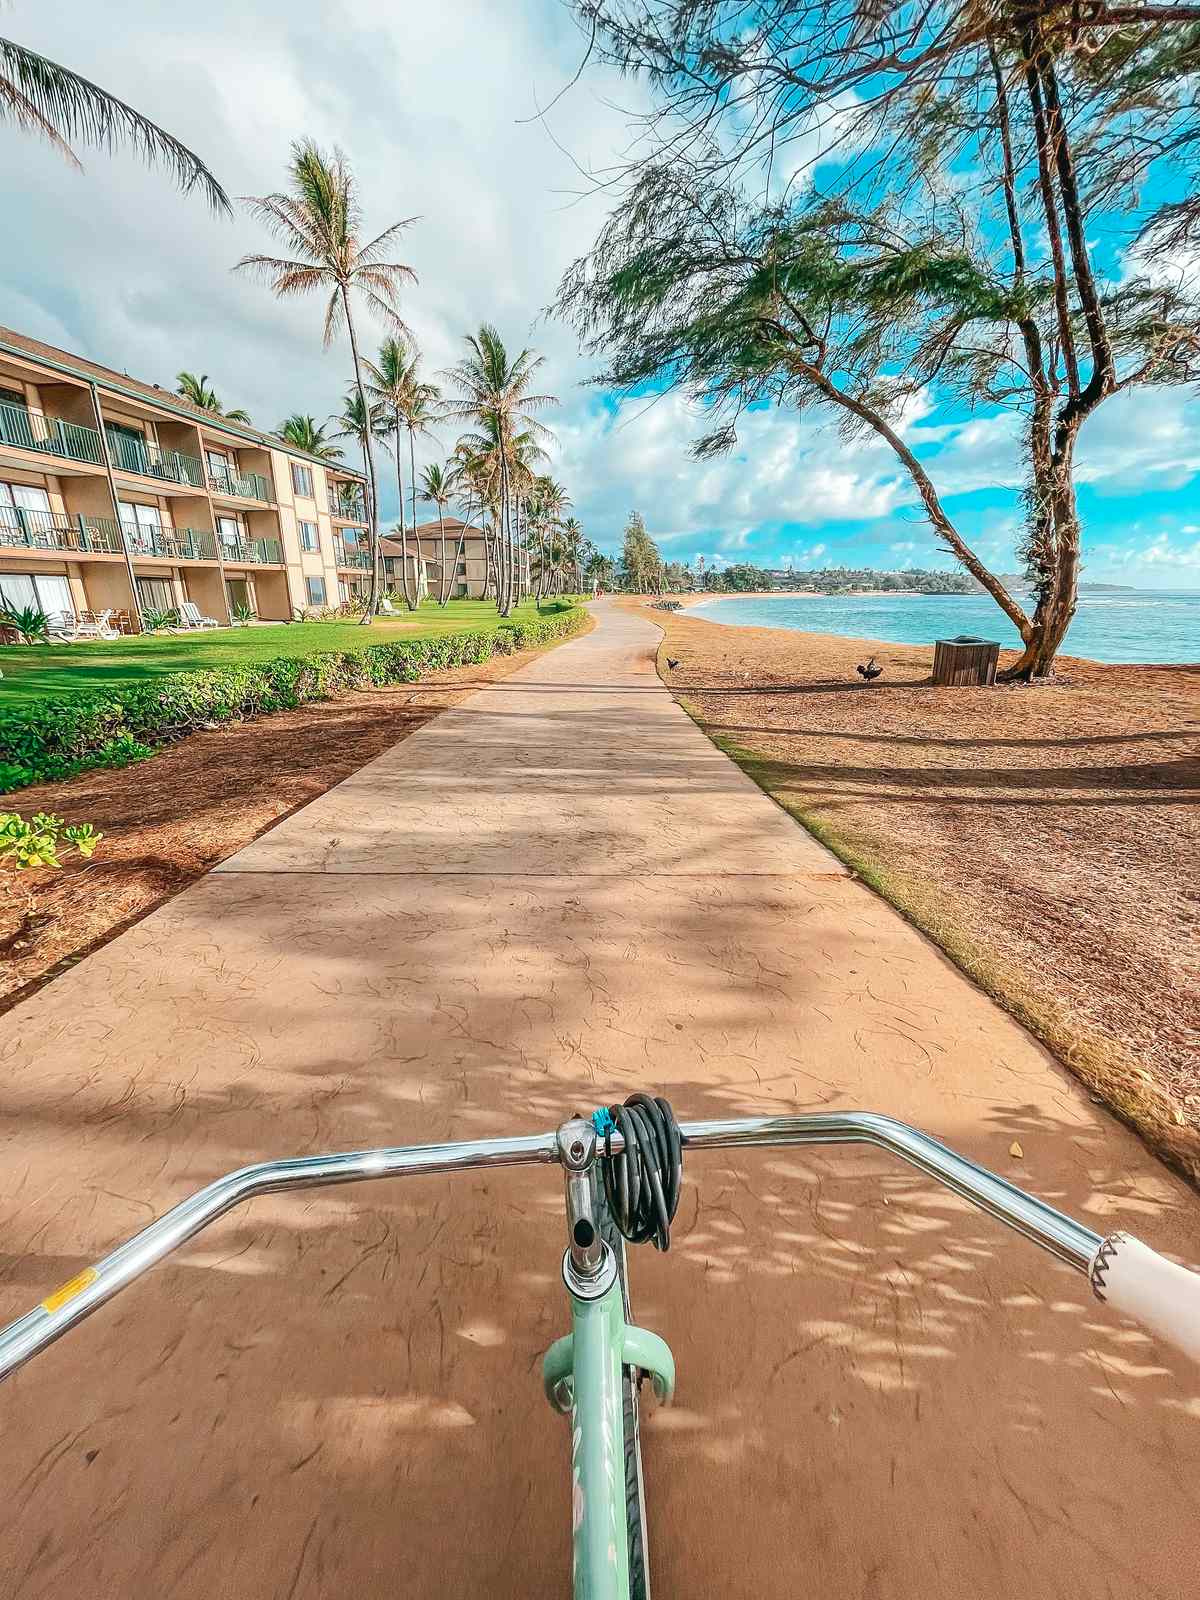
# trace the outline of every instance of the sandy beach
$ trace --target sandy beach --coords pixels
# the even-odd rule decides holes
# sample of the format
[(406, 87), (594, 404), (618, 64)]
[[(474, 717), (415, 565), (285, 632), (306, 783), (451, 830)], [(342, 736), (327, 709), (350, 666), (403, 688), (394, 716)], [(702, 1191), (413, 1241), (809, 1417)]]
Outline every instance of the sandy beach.
[[(1063, 656), (1055, 683), (1035, 686), (937, 690), (927, 685), (931, 648), (793, 630), (726, 626), (686, 612), (652, 614), (666, 630), (659, 669), (690, 712), (775, 797), (873, 883), (1042, 1038), (1089, 1086), (1195, 1177), (1200, 1177), (1200, 974), (1194, 891), (1200, 848), (1200, 762), (1196, 760), (1200, 666), (1109, 665)], [(872, 653), (885, 670), (877, 685), (862, 684), (854, 667)]]

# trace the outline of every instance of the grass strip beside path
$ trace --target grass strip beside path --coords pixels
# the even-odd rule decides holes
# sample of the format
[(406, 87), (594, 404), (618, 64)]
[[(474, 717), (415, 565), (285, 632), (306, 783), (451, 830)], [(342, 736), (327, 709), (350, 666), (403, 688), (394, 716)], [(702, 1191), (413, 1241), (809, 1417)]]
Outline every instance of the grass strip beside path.
[(0, 706), (0, 793), (43, 781), (57, 781), (97, 767), (122, 767), (152, 755), (157, 747), (195, 732), (327, 699), (340, 692), (420, 680), (423, 675), (554, 642), (583, 628), (587, 613), (570, 603), (560, 602), (540, 610), (530, 606), (508, 618), (482, 617), (470, 628), (376, 632), (376, 628), (352, 629), (351, 648), (329, 648), (329, 635), (307, 651), (143, 675), (102, 692)]
[[(352, 619), (226, 628), (186, 634), (133, 635), (112, 642), (97, 641), (57, 646), (0, 646), (0, 713), (16, 704), (102, 693), (173, 673), (228, 666), (249, 665), (279, 658), (305, 658), (327, 651), (354, 652), (376, 644), (465, 632), (493, 632), (503, 623), (491, 601), (451, 600), (444, 609), (428, 601), (416, 613), (380, 618), (365, 628)], [(510, 620), (526, 622), (538, 616), (535, 601), (515, 607)]]

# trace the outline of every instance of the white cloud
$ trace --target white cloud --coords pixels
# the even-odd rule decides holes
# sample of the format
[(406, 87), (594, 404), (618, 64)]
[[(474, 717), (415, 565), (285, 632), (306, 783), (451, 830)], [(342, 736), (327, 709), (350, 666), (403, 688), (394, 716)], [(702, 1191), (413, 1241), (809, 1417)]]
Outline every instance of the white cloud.
[[(583, 40), (558, 0), (472, 0), (381, 8), (374, 0), (244, 4), (215, 0), (199, 11), (126, 0), (115, 28), (111, 12), (76, 0), (39, 8), (21, 0), (6, 30), (127, 98), (202, 153), (233, 194), (263, 193), (282, 183), (290, 139), (307, 134), (344, 147), (360, 180), (368, 227), (416, 215), (399, 252), (421, 275), (404, 302), (432, 373), (456, 359), (463, 334), (488, 318), (514, 346), (528, 341), (547, 354), (546, 388), (561, 397), (554, 462), (589, 533), (611, 548), (635, 504), (669, 554), (702, 549), (717, 561), (806, 541), (823, 556), (840, 545), (839, 526), (901, 518), (912, 524), (915, 560), (938, 559), (911, 483), (886, 445), (869, 437), (846, 443), (819, 417), (764, 409), (743, 417), (734, 454), (699, 464), (687, 453), (705, 418), (677, 395), (608, 405), (581, 384), (589, 372), (568, 329), (538, 319), (566, 265), (590, 245), (608, 202), (578, 172), (606, 172), (629, 148), (643, 91), (629, 81), (591, 72), (548, 117), (554, 136), (530, 117), (572, 76)], [(87, 151), (82, 178), (42, 146), (6, 127), (0, 133), (8, 244), (0, 270), (6, 298), (0, 316), (23, 330), (167, 386), (181, 367), (206, 372), (228, 405), (243, 405), (266, 427), (294, 409), (323, 417), (339, 409), (350, 367), (346, 345), (322, 352), (318, 303), (277, 304), (263, 287), (230, 273), (237, 256), (267, 243), (245, 214), (223, 222), (131, 159)], [(1020, 490), (1019, 418), (1002, 413), (949, 420), (927, 393), (912, 398), (899, 424), (972, 538), (999, 561), (1010, 562), (1014, 520), (962, 498), (988, 490), (1012, 497)], [(1181, 391), (1143, 390), (1113, 399), (1086, 425), (1079, 451), (1081, 481), (1104, 495), (1192, 484), (1200, 470), (1194, 405)], [(394, 513), (393, 480), (385, 464), (385, 515)], [(382, 330), (367, 325), (363, 341), (372, 346)]]
[(1142, 577), (1152, 582), (1165, 576), (1200, 574), (1200, 539), (1195, 538), (1196, 528), (1183, 527), (1178, 538), (1165, 529), (1149, 537), (1134, 529), (1131, 542), (1122, 544), (1105, 543), (1097, 545), (1091, 552), (1091, 566), (1100, 567), (1111, 573), (1121, 573), (1129, 577)]
[[(6, 27), (22, 42), (81, 71), (162, 123), (202, 155), (232, 195), (261, 194), (283, 185), (290, 141), (305, 134), (344, 148), (359, 180), (367, 227), (375, 231), (400, 217), (417, 216), (398, 249), (421, 278), (403, 301), (432, 373), (459, 357), (462, 335), (489, 319), (513, 347), (532, 342), (547, 355), (546, 384), (579, 417), (591, 406), (577, 384), (587, 371), (567, 328), (537, 322), (567, 264), (590, 245), (607, 206), (575, 168), (604, 169), (631, 140), (629, 115), (616, 107), (642, 104), (639, 88), (605, 73), (590, 74), (547, 119), (569, 156), (533, 116), (572, 76), (585, 44), (565, 8), (551, 0), (496, 7), (488, 0), (384, 8), (366, 0), (296, 6), (270, 0), (253, 7), (217, 0), (197, 11), (126, 0), (115, 28), (112, 13), (79, 0), (38, 8), (24, 0)], [(320, 300), (276, 303), (265, 288), (229, 271), (240, 254), (272, 245), (246, 214), (216, 220), (198, 198), (178, 196), (164, 172), (144, 170), (133, 158), (83, 150), (83, 177), (42, 145), (6, 126), (0, 141), (8, 245), (0, 271), (5, 293), (0, 320), (151, 381), (173, 386), (179, 368), (207, 372), (221, 396), (270, 428), (292, 409), (324, 417), (339, 409), (351, 366), (346, 342), (322, 351)], [(370, 349), (384, 331), (364, 316), (364, 341)]]

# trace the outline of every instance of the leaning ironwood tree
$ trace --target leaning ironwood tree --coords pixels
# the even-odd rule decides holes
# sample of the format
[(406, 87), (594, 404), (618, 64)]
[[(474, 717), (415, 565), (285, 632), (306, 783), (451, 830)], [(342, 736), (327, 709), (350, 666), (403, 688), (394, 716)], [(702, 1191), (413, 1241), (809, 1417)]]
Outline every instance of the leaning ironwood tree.
[[(1083, 425), (1112, 396), (1138, 385), (1194, 383), (1200, 373), (1200, 311), (1183, 250), (1200, 236), (1194, 176), (1200, 133), (1192, 86), (1200, 63), (1200, 6), (941, 0), (891, 6), (886, 0), (576, 0), (593, 53), (652, 80), (660, 103), (648, 142), (592, 252), (567, 271), (556, 305), (606, 363), (598, 381), (628, 392), (671, 384), (690, 392), (710, 419), (699, 455), (730, 448), (743, 410), (764, 403), (833, 409), (848, 431), (882, 439), (909, 476), (935, 534), (1014, 622), (1025, 647), (1005, 676), (1024, 679), (1048, 673), (1075, 611), (1081, 559), (1075, 452)], [(1033, 593), (1031, 610), (987, 567), (947, 509), (936, 470), (905, 437), (915, 414), (954, 395), (971, 406), (1018, 412), (1024, 485), (1019, 546)]]

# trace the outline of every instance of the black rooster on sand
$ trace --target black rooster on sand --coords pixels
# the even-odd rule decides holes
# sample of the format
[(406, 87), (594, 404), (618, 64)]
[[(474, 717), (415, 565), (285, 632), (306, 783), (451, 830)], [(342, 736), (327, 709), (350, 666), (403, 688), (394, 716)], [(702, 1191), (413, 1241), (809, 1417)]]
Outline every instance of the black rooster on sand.
[(860, 664), (856, 666), (857, 673), (867, 682), (871, 682), (880, 677), (885, 669), (875, 665), (875, 659), (873, 655), (865, 665)]
[(676, 659), (667, 658), (666, 664), (670, 670), (674, 671), (680, 665), (680, 661)]

